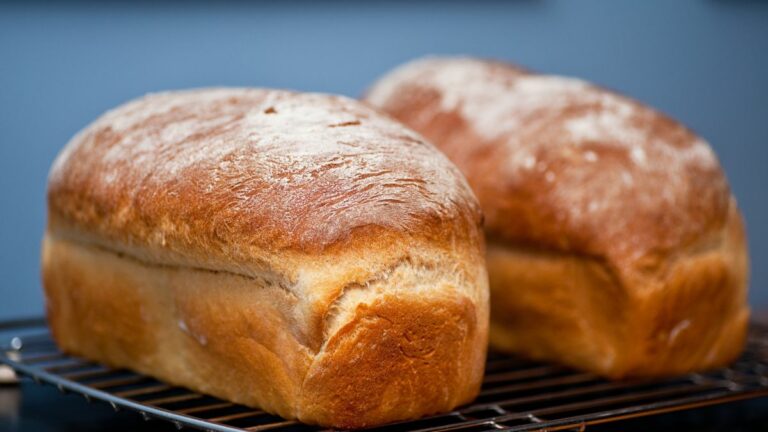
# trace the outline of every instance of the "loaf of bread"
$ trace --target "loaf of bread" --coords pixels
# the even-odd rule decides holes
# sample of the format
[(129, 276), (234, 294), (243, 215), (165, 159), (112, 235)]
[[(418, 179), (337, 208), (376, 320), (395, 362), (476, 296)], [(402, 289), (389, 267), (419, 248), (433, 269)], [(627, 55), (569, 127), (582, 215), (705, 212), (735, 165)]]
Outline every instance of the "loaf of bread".
[(73, 138), (51, 167), (48, 195), (49, 220), (43, 244), (42, 264), (49, 322), (56, 341), (64, 351), (114, 366), (133, 369), (172, 383), (301, 421), (339, 428), (353, 428), (412, 418), (451, 409), (476, 397), (482, 379), (488, 331), (488, 296), (480, 207), (461, 173), (449, 160), (417, 134), (359, 102), (342, 97), (258, 89), (206, 89), (149, 95), (108, 112)]
[(732, 361), (742, 350), (749, 314), (746, 299), (748, 260), (742, 219), (715, 154), (706, 143), (677, 122), (633, 100), (576, 79), (534, 74), (510, 65), (467, 58), (430, 58), (406, 64), (384, 77), (370, 89), (365, 99), (424, 135), (447, 154), (466, 175), (485, 212), (491, 297), (491, 345), (537, 359), (556, 361), (613, 378), (670, 375), (716, 367)]

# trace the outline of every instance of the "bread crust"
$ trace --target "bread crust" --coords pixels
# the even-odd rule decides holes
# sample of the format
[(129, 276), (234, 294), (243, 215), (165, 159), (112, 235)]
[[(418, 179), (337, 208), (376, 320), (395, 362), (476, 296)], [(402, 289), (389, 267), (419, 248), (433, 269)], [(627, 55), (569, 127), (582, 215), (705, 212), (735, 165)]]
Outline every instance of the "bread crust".
[(331, 247), (344, 248), (376, 240), (383, 235), (404, 235), (448, 241), (478, 242), (481, 214), (475, 198), (458, 169), (422, 137), (396, 122), (351, 99), (339, 96), (262, 89), (220, 88), (150, 94), (109, 111), (76, 135), (58, 156), (49, 175), (48, 204), (52, 229), (74, 231), (77, 236), (89, 235), (122, 248), (138, 247), (134, 254), (152, 254), (151, 259), (181, 260), (208, 268), (261, 268), (266, 263), (255, 260), (253, 251), (320, 253)]
[[(461, 175), (440, 153), (407, 129), (346, 98), (262, 90), (228, 89), (165, 94), (130, 103), (104, 116), (75, 137), (53, 166), (49, 188), (49, 222), (43, 245), (42, 268), (49, 320), (55, 340), (63, 350), (117, 367), (131, 368), (169, 382), (308, 423), (340, 428), (364, 427), (449, 410), (477, 395), (482, 377), (488, 328), (488, 293), (479, 207)], [(299, 111), (276, 125), (249, 117), (288, 114)], [(324, 134), (329, 129), (353, 127), (365, 129), (357, 133)], [(335, 173), (335, 162), (356, 165), (349, 173)], [(339, 117), (355, 124), (339, 127)], [(136, 157), (152, 167), (137, 167)]]
[[(492, 345), (541, 359), (555, 360), (612, 377), (666, 375), (712, 367), (734, 358), (743, 344), (748, 314), (746, 299), (748, 264), (743, 232), (742, 220), (716, 157), (707, 144), (679, 123), (636, 101), (576, 79), (535, 74), (515, 66), (468, 58), (427, 58), (401, 66), (373, 85), (364, 99), (424, 135), (448, 155), (463, 171), (478, 197), (486, 217), (492, 297)], [(724, 303), (718, 314), (700, 314), (714, 296)], [(698, 346), (686, 335), (699, 334)], [(676, 339), (674, 347), (658, 341)]]
[(700, 245), (682, 251), (665, 265), (665, 270), (642, 282), (642, 289), (633, 290), (624, 288), (608, 265), (596, 257), (511, 247), (506, 244), (489, 244), (487, 255), (492, 300), (490, 337), (491, 345), (505, 351), (520, 353), (537, 360), (554, 360), (611, 378), (671, 376), (725, 366), (737, 358), (743, 349), (749, 317), (744, 286), (747, 265), (742, 223), (734, 205), (729, 223), (722, 235), (722, 243)]

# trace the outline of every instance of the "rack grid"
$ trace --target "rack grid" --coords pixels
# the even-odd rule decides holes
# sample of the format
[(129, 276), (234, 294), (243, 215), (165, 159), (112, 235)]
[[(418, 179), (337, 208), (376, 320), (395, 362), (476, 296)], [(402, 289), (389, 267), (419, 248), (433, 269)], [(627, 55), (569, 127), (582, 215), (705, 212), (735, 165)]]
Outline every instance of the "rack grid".
[[(591, 425), (759, 397), (768, 396), (768, 327), (752, 325), (745, 353), (728, 368), (658, 381), (606, 381), (590, 374), (571, 370), (560, 366), (533, 362), (497, 353), (489, 354), (481, 393), (474, 403), (451, 412), (408, 422), (402, 422), (369, 429), (370, 431), (385, 432), (408, 430), (426, 432), (448, 431), (455, 432), (554, 430), (585, 430)], [(56, 386), (60, 391), (79, 394), (89, 400), (106, 402), (116, 410), (122, 409), (135, 411), (145, 418), (170, 421), (178, 428), (193, 428), (212, 431), (261, 431), (290, 432), (319, 431), (325, 429), (281, 418), (268, 413), (177, 387), (125, 369), (114, 369), (60, 352), (51, 338), (43, 319), (30, 319), (0, 323), (0, 362), (37, 382)]]

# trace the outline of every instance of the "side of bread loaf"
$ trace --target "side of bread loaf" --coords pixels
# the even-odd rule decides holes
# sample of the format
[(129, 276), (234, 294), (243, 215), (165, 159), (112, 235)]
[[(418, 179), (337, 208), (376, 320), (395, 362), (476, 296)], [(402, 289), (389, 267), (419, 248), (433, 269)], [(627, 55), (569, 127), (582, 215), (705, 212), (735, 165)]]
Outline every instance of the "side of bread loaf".
[(482, 378), (488, 327), (488, 298), (479, 208), (468, 186), (452, 164), (416, 134), (348, 98), (255, 89), (216, 89), (151, 95), (107, 113), (73, 139), (54, 164), (49, 183), (49, 222), (43, 245), (43, 274), (49, 320), (55, 339), (63, 350), (118, 367), (128, 367), (179, 385), (310, 423), (343, 428), (368, 426), (448, 410), (475, 397)]
[(539, 75), (502, 63), (463, 58), (438, 58), (415, 61), (399, 68), (375, 83), (365, 99), (424, 135), (448, 155), (466, 175), (485, 212), (492, 305), (491, 345), (536, 358), (557, 361), (611, 377), (668, 375), (718, 366), (735, 359), (743, 345), (748, 317), (746, 298), (748, 263), (742, 220), (716, 157), (707, 144), (677, 122), (633, 100), (576, 79)]

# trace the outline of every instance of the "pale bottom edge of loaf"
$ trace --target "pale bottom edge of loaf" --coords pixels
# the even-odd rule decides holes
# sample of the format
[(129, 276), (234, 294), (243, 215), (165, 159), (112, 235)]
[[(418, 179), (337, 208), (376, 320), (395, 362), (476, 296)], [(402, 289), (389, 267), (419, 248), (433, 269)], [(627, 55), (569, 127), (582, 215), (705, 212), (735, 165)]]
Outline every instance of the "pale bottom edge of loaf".
[(487, 323), (478, 322), (474, 303), (464, 298), (428, 299), (387, 296), (357, 308), (354, 316), (325, 343), (321, 352), (309, 350), (294, 334), (284, 308), (291, 300), (274, 301), (284, 291), (254, 285), (255, 281), (235, 275), (198, 270), (149, 265), (94, 247), (47, 236), (43, 246), (43, 274), (49, 322), (55, 339), (62, 350), (113, 366), (132, 369), (174, 384), (274, 413), (286, 418), (333, 427), (354, 428), (414, 418), (451, 409), (476, 397), (481, 383), (487, 338)]

